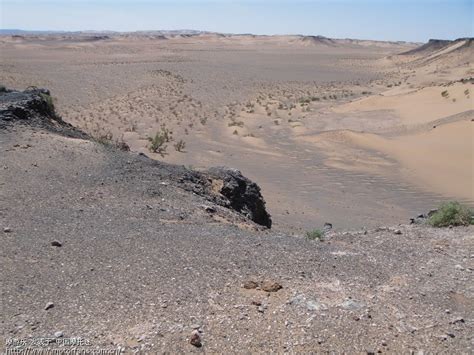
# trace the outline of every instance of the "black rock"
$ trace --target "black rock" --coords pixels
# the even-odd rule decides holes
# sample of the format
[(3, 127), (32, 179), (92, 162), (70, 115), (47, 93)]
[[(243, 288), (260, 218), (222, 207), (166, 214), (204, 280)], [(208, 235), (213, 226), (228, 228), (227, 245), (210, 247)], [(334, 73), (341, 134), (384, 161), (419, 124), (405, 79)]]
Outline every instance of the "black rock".
[(207, 192), (213, 192), (219, 194), (215, 201), (219, 204), (232, 209), (244, 215), (248, 218), (256, 223), (266, 227), (271, 228), (272, 222), (270, 214), (266, 211), (265, 202), (261, 194), (260, 187), (249, 179), (242, 175), (242, 173), (238, 170), (225, 167), (213, 167), (201, 173), (205, 177), (207, 177)]

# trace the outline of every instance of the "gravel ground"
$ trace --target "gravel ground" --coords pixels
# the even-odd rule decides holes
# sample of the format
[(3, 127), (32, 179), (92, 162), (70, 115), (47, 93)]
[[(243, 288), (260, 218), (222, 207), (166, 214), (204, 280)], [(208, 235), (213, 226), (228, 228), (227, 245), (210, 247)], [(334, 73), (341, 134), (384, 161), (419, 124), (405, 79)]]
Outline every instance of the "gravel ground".
[(117, 349), (127, 352), (158, 353), (309, 352), (390, 353), (474, 353), (474, 227), (435, 229), (423, 226), (406, 225), (340, 233), (328, 232), (321, 242), (286, 231), (260, 228), (237, 213), (213, 204), (207, 197), (193, 193), (183, 179), (187, 169), (153, 161), (141, 155), (125, 152), (84, 139), (68, 137), (41, 127), (17, 122), (0, 127), (0, 143), (1, 331), (0, 348), (5, 348), (8, 339), (29, 339), (43, 337), (84, 337), (95, 347)]

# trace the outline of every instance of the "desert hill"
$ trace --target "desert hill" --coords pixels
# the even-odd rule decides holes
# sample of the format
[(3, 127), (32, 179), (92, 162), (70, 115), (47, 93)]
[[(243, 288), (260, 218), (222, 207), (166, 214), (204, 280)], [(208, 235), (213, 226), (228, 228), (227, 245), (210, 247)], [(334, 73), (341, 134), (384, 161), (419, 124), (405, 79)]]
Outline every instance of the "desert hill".
[(474, 54), (474, 38), (462, 38), (451, 41), (449, 40), (431, 40), (422, 46), (400, 54), (400, 56), (404, 56), (411, 64), (419, 67), (432, 66), (436, 66), (439, 68), (454, 68), (465, 65), (469, 65), (472, 61)]

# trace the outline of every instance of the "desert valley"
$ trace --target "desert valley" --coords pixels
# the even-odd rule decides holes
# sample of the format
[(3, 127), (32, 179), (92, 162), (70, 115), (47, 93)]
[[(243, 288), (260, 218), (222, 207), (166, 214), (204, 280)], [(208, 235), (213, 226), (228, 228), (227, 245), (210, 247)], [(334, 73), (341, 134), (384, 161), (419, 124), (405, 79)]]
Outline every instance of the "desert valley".
[[(261, 186), (271, 213), (278, 224), (306, 229), (329, 221), (339, 228), (355, 228), (398, 222), (430, 208), (443, 199), (455, 199), (472, 204), (474, 200), (473, 177), (473, 133), (472, 68), (473, 39), (453, 41), (432, 41), (424, 45), (411, 43), (331, 39), (315, 36), (270, 36), (170, 33), (134, 33), (124, 35), (94, 35), (6, 36), (1, 39), (2, 58), (0, 80), (6, 87), (22, 89), (31, 86), (46, 87), (51, 91), (55, 106), (63, 119), (97, 138), (125, 142), (133, 150), (163, 161), (199, 168), (221, 165), (237, 168)], [(149, 153), (149, 139), (164, 130), (171, 131), (173, 140), (162, 153)]]
[[(103, 32), (3, 33), (0, 37), (0, 156), (1, 296), (0, 349), (24, 351), (36, 339), (48, 339), (45, 347), (65, 349), (63, 340), (78, 337), (88, 340), (88, 351), (108, 349), (109, 353), (411, 353), (474, 353), (474, 237), (470, 207), (474, 207), (474, 39), (466, 38), (418, 43), (326, 38), (321, 36), (228, 34), (193, 31), (149, 31), (145, 32)], [(456, 200), (465, 206), (443, 223), (432, 223), (439, 203)]]

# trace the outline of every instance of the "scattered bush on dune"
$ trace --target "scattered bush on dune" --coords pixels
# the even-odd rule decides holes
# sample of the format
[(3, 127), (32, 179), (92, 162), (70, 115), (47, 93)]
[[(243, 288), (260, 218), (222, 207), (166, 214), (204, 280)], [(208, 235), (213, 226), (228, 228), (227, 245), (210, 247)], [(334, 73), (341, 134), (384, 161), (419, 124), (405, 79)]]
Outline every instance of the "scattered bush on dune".
[(429, 224), (434, 227), (462, 226), (474, 224), (474, 211), (456, 201), (450, 201), (442, 204), (436, 212), (432, 214), (429, 220)]

